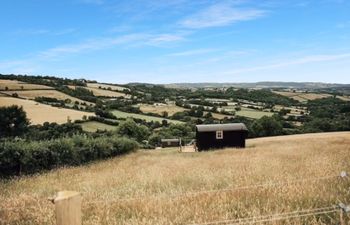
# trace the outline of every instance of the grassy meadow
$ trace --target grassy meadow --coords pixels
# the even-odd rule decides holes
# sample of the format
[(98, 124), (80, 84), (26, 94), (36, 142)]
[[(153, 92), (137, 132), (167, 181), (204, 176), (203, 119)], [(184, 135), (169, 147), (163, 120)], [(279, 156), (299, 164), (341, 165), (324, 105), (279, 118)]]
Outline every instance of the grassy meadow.
[(157, 121), (161, 123), (163, 120), (167, 120), (170, 123), (183, 123), (183, 122), (175, 120), (167, 119), (160, 117), (151, 116), (139, 114), (133, 113), (129, 113), (117, 110), (112, 110), (114, 111), (110, 111), (118, 118), (126, 118), (133, 117), (133, 118), (146, 120), (147, 122), (154, 121), (156, 122)]
[[(54, 224), (54, 205), (46, 199), (61, 190), (73, 190), (81, 192), (83, 197), (83, 225), (102, 224), (194, 224), (223, 220), (290, 212), (298, 210), (326, 207), (341, 202), (350, 203), (349, 185), (350, 179), (337, 177), (323, 180), (310, 180), (306, 182), (239, 190), (205, 193), (190, 195), (185, 193), (213, 190), (228, 189), (272, 182), (286, 182), (298, 179), (311, 179), (340, 174), (344, 170), (350, 172), (350, 131), (341, 133), (325, 133), (254, 139), (248, 140), (246, 149), (233, 149), (196, 153), (178, 153), (176, 149), (168, 149), (147, 151), (143, 150), (120, 157), (79, 167), (58, 169), (47, 173), (0, 182), (0, 224), (18, 225), (31, 224)], [(277, 221), (269, 224), (339, 224), (339, 212), (323, 215)]]

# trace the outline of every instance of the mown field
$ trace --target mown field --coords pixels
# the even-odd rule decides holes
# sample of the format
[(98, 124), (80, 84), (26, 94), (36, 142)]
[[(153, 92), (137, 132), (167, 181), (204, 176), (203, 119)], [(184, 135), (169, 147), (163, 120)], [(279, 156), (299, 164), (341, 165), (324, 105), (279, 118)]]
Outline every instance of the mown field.
[(160, 117), (151, 116), (138, 114), (134, 113), (130, 113), (124, 112), (117, 110), (112, 110), (114, 111), (110, 111), (118, 118), (127, 118), (131, 117), (133, 118), (146, 120), (147, 122), (154, 121), (156, 122), (157, 121), (161, 123), (164, 120), (168, 121), (170, 123), (184, 123), (180, 121), (167, 119)]
[(88, 105), (94, 105), (94, 103), (88, 102), (68, 95), (63, 93), (56, 90), (25, 90), (21, 91), (6, 91), (2, 92), (5, 93), (9, 95), (12, 95), (13, 93), (17, 93), (19, 97), (33, 100), (37, 97), (46, 97), (55, 98), (59, 100), (64, 100), (68, 99), (73, 103), (75, 102), (84, 103)]
[(162, 112), (167, 112), (169, 116), (171, 116), (178, 112), (182, 112), (186, 110), (188, 110), (187, 109), (174, 105), (155, 105), (143, 104), (139, 104), (140, 110), (145, 113), (155, 113), (161, 115), (164, 113)]
[(52, 107), (52, 106), (35, 102), (35, 101), (16, 98), (10, 97), (0, 97), (0, 107), (7, 106), (15, 105), (22, 106), (27, 115), (28, 118), (32, 124), (42, 124), (45, 122), (55, 122), (61, 124), (66, 123), (68, 119), (73, 121), (78, 119), (82, 119), (84, 115), (93, 117), (94, 113), (92, 113), (63, 108)]
[(54, 89), (51, 87), (42, 85), (32, 84), (27, 83), (18, 81), (16, 80), (4, 80), (0, 79), (0, 91), (8, 89), (9, 90), (33, 90), (38, 89), (42, 90), (47, 89)]
[(107, 84), (97, 83), (87, 83), (87, 86), (91, 88), (98, 88), (102, 87), (100, 88), (110, 89), (116, 91), (130, 90), (128, 88), (116, 85)]
[[(350, 131), (342, 133), (326, 133), (255, 139), (249, 140), (245, 150), (229, 149), (218, 151), (195, 153), (178, 153), (176, 149), (170, 149), (147, 151), (143, 150), (124, 156), (80, 167), (60, 169), (39, 175), (0, 182), (0, 223), (12, 225), (35, 224), (54, 224), (54, 205), (46, 199), (61, 190), (73, 190), (81, 192), (83, 197), (83, 225), (99, 224), (199, 224), (216, 221), (276, 214), (330, 206), (342, 202), (350, 204), (349, 188), (350, 179), (338, 176), (341, 171), (350, 171)], [(259, 224), (291, 224), (295, 225), (310, 224), (340, 224), (339, 211), (322, 215), (312, 215)], [(258, 187), (257, 184), (272, 184), (277, 184)], [(346, 219), (350, 219), (349, 215), (345, 215)]]

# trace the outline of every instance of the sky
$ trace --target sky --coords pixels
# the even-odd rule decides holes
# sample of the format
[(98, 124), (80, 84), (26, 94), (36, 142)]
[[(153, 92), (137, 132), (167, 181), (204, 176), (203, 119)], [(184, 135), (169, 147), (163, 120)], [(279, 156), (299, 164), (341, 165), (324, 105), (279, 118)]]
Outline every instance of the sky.
[(350, 83), (350, 0), (160, 0), (1, 0), (0, 5), (0, 74), (12, 74), (49, 75), (72, 78), (83, 78), (113, 83), (143, 82), (152, 83), (205, 82), (243, 82), (276, 81)]

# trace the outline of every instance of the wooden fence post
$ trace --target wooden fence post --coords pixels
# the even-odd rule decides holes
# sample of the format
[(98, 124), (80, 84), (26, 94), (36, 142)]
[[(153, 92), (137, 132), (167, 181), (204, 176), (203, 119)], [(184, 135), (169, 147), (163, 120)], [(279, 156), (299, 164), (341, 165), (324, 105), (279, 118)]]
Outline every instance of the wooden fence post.
[(57, 195), (52, 201), (55, 205), (55, 209), (56, 221), (57, 225), (82, 225), (82, 217), (81, 206), (82, 198), (80, 193), (79, 192), (69, 191), (62, 191), (57, 193)]

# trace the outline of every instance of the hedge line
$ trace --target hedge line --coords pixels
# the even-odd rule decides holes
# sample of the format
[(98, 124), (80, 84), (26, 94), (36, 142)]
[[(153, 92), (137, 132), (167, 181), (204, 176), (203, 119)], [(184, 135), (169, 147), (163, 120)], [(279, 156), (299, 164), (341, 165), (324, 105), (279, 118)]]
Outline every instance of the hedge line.
[(16, 141), (10, 140), (5, 140), (0, 143), (0, 176), (3, 177), (26, 174), (30, 174), (63, 166), (74, 166), (89, 162), (94, 160), (107, 158), (127, 153), (136, 150), (138, 147), (138, 143), (130, 139), (117, 137), (102, 137), (94, 138), (82, 135), (78, 135), (70, 138), (63, 138), (46, 141), (30, 141), (20, 140)]

